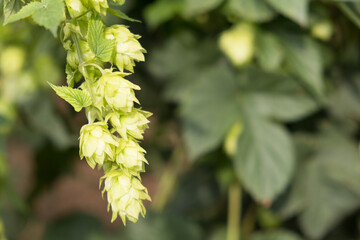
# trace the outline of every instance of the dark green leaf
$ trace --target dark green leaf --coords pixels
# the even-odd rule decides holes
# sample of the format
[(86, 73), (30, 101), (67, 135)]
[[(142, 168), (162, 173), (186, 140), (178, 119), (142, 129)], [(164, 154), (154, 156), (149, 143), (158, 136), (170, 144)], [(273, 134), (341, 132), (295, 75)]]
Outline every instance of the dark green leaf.
[(275, 14), (275, 12), (268, 4), (265, 0), (229, 0), (226, 7), (229, 12), (237, 16), (245, 19), (250, 21), (254, 21), (261, 22), (270, 20)]
[(235, 170), (243, 185), (252, 195), (257, 201), (269, 203), (286, 187), (292, 175), (294, 166), (294, 154), (291, 140), (286, 130), (279, 125), (268, 121), (255, 114), (251, 108), (252, 102), (244, 104), (242, 108), (243, 112), (242, 120), (243, 126), (243, 131), (240, 136), (237, 143), (237, 151), (233, 158)]
[(141, 21), (131, 18), (128, 16), (123, 12), (119, 10), (116, 10), (109, 8), (107, 10), (108, 13), (118, 17), (125, 20), (132, 22), (137, 22), (141, 23)]
[(187, 16), (195, 16), (195, 15), (203, 13), (213, 9), (220, 5), (223, 1), (224, 0), (200, 0), (202, 1), (196, 0), (185, 0), (185, 5), (184, 14)]
[(327, 128), (320, 136), (307, 143), (313, 148), (314, 154), (307, 158), (303, 159), (297, 174), (291, 194), (283, 211), (286, 216), (290, 216), (296, 213), (300, 212), (300, 224), (305, 233), (312, 239), (320, 239), (345, 216), (352, 211), (360, 206), (360, 163), (358, 151), (356, 144), (347, 137), (332, 128)]
[(303, 81), (310, 89), (314, 93), (319, 96), (322, 96), (324, 92), (323, 65), (323, 60), (320, 49), (316, 42), (312, 39), (308, 37), (303, 35), (289, 34), (282, 34), (281, 36), (283, 45), (285, 46), (285, 54), (288, 66), (290, 71), (299, 76)]
[(308, 23), (308, 0), (267, 0), (268, 3), (272, 5), (275, 9), (284, 15), (295, 21), (301, 25), (307, 25)]
[(158, 0), (147, 6), (144, 12), (144, 17), (146, 20), (146, 24), (148, 24), (150, 28), (155, 28), (174, 17), (178, 14), (182, 12), (184, 6), (184, 2), (181, 0)]

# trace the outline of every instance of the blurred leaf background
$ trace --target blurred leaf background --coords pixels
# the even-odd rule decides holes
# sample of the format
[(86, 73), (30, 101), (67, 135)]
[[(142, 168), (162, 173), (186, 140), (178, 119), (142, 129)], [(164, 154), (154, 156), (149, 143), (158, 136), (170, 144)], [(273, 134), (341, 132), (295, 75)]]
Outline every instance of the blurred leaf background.
[[(142, 36), (140, 41), (148, 53), (146, 62), (138, 65), (131, 79), (143, 89), (137, 93), (144, 108), (154, 113), (144, 143), (150, 165), (143, 177), (143, 182), (148, 188), (153, 201), (147, 204), (148, 213), (145, 218), (124, 228), (119, 221), (110, 225), (110, 215), (106, 211), (106, 203), (98, 189), (98, 180), (102, 173), (90, 169), (78, 156), (78, 143), (79, 129), (86, 122), (83, 112), (78, 113), (56, 96), (47, 83), (64, 84), (65, 53), (59, 41), (43, 28), (33, 25), (30, 20), (0, 27), (0, 217), (0, 239), (67, 240), (138, 240), (142, 239), (171, 240), (298, 240), (302, 239), (353, 240), (360, 239), (360, 161), (358, 148), (360, 112), (360, 1), (333, 0), (129, 0), (120, 10), (143, 23), (124, 21), (112, 16), (106, 16), (107, 24), (130, 24), (131, 31)], [(22, 6), (22, 1), (0, 0), (2, 23)]]

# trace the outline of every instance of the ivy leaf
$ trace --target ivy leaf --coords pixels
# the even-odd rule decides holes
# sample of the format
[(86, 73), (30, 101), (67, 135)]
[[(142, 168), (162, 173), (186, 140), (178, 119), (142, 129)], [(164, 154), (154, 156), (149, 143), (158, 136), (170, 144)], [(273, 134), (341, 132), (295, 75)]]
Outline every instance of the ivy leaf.
[(20, 9), (22, 5), (22, 2), (19, 0), (5, 0), (3, 3), (3, 12), (4, 20), (3, 25), (6, 25), (8, 23), (8, 19), (9, 17)]
[(64, 4), (62, 0), (43, 0), (40, 2), (32, 2), (24, 6), (20, 11), (15, 14), (11, 15), (8, 19), (8, 23), (14, 22), (19, 20), (25, 18), (32, 16), (33, 20), (38, 24), (42, 26), (51, 31), (56, 38), (57, 33), (57, 29), (61, 22), (65, 17), (65, 11)]
[(308, 0), (267, 0), (269, 4), (270, 4), (278, 11), (284, 15), (295, 21), (301, 25), (304, 26), (308, 24), (308, 4), (309, 6)]
[(50, 83), (48, 84), (54, 89), (58, 96), (62, 98), (74, 107), (75, 111), (79, 112), (83, 107), (87, 107), (91, 105), (92, 101), (90, 95), (86, 92), (83, 91), (79, 89), (75, 89), (70, 87), (61, 86), (63, 87), (56, 86)]
[(114, 41), (114, 40), (105, 39), (104, 32), (104, 25), (100, 17), (98, 17), (90, 19), (88, 27), (87, 41), (88, 39), (89, 46), (92, 51), (100, 60), (104, 62), (108, 62), (111, 58), (113, 51), (115, 42)]

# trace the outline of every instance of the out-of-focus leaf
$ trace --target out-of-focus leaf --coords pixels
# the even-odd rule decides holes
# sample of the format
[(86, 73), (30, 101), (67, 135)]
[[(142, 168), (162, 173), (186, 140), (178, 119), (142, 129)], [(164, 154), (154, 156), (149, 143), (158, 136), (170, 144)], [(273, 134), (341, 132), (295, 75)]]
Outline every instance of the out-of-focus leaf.
[(217, 180), (213, 173), (207, 169), (198, 169), (191, 171), (180, 178), (178, 182), (178, 186), (177, 190), (168, 206), (171, 213), (203, 217), (207, 217), (214, 212), (210, 210), (216, 205), (218, 201), (221, 196), (219, 186), (218, 188)]
[(237, 16), (245, 19), (250, 21), (261, 22), (270, 20), (275, 14), (275, 12), (268, 4), (265, 0), (229, 0), (226, 7), (229, 12)]
[(296, 179), (289, 198), (283, 210), (283, 214), (290, 216), (300, 211), (300, 224), (304, 232), (312, 239), (320, 239), (329, 230), (333, 227), (344, 217), (349, 213), (360, 206), (360, 160), (356, 144), (336, 130), (330, 128), (325, 130), (320, 137), (316, 138), (310, 143), (314, 150), (314, 154), (310, 157), (306, 159), (302, 159), (301, 165), (298, 169)]
[(319, 106), (300, 85), (294, 78), (285, 75), (264, 73), (260, 71), (250, 71), (248, 76), (250, 89), (248, 91), (247, 99), (255, 110), (260, 114), (270, 118), (282, 121), (293, 121), (298, 120), (308, 115), (316, 110)]
[(184, 132), (185, 142), (190, 155), (194, 159), (214, 148), (220, 145), (227, 132), (231, 127), (238, 117), (239, 111), (235, 108), (237, 107), (232, 100), (236, 93), (236, 86), (232, 75), (228, 68), (222, 64), (218, 66), (204, 71), (198, 82), (194, 83), (191, 88), (183, 98), (181, 109), (181, 115), (183, 119), (184, 127)]
[[(341, 128), (349, 132), (357, 131), (356, 130), (358, 126), (358, 122), (360, 119), (360, 97), (359, 99), (360, 91), (360, 86), (356, 86), (355, 83), (349, 84), (344, 81), (345, 83), (337, 87), (336, 90), (331, 93), (329, 99), (328, 108), (332, 116), (338, 121)], [(360, 81), (360, 75), (359, 78)]]
[(202, 239), (201, 234), (200, 228), (193, 222), (187, 219), (183, 219), (178, 215), (161, 215), (153, 213), (147, 213), (146, 218), (140, 220), (135, 224), (129, 224), (126, 229), (124, 239), (131, 240), (185, 240), (183, 239), (192, 240), (198, 240)]
[(243, 131), (238, 140), (237, 147), (237, 152), (233, 158), (236, 173), (245, 187), (257, 201), (268, 203), (272, 201), (285, 187), (288, 183), (292, 174), (294, 165), (294, 154), (291, 140), (287, 132), (281, 126), (261, 118), (251, 110), (251, 103), (247, 106), (242, 106), (243, 114), (242, 119), (244, 127)]
[(339, 3), (339, 6), (342, 11), (360, 28), (360, 1), (348, 2), (344, 2), (346, 1)]
[(224, 0), (200, 0), (202, 1), (196, 0), (185, 0), (185, 7), (184, 12), (185, 16), (194, 16), (198, 14), (204, 13), (213, 9), (220, 5), (223, 1)]
[(316, 105), (308, 97), (306, 93), (301, 91), (301, 87), (293, 80), (280, 75), (266, 73), (249, 69), (236, 78), (232, 69), (220, 62), (211, 67), (198, 76), (198, 81), (191, 86), (181, 100), (181, 112), (185, 142), (191, 158), (195, 159), (201, 155), (212, 150), (223, 142), (225, 135), (236, 122), (240, 121), (243, 126), (243, 130), (236, 145), (236, 152), (233, 159), (237, 175), (242, 181), (246, 189), (259, 201), (272, 201), (284, 188), (290, 179), (294, 163), (291, 141), (287, 133), (280, 125), (273, 123), (269, 119), (274, 118), (282, 120), (294, 120), (306, 115), (316, 109)]
[(65, 218), (58, 221), (48, 226), (45, 232), (44, 240), (61, 240), (65, 239), (70, 240), (88, 240), (88, 238), (93, 232), (99, 231), (100, 225), (99, 221), (95, 218), (88, 216), (80, 214), (76, 214)]
[(72, 136), (68, 131), (64, 123), (54, 110), (50, 99), (40, 95), (39, 97), (28, 102), (24, 107), (26, 113), (31, 125), (36, 131), (44, 136), (48, 137), (58, 148), (65, 148), (70, 146), (76, 143), (76, 136)]
[(277, 231), (272, 231), (266, 232), (256, 233), (252, 235), (249, 239), (250, 240), (301, 240), (301, 238), (297, 235), (294, 233), (284, 230), (275, 230)]
[(268, 33), (259, 31), (258, 36), (256, 40), (256, 45), (257, 47), (256, 54), (258, 58), (260, 66), (264, 69), (267, 70), (272, 71), (277, 70), (280, 66), (284, 58), (284, 55), (282, 46), (280, 42), (276, 37), (275, 35)]
[(284, 15), (295, 21), (301, 25), (303, 25), (303, 26), (308, 24), (308, 0), (267, 0), (268, 3), (272, 5), (275, 9)]
[(146, 20), (146, 24), (148, 24), (150, 28), (155, 28), (174, 17), (182, 12), (184, 5), (184, 4), (183, 0), (158, 0), (153, 3), (147, 6), (144, 12), (144, 17)]
[(315, 41), (308, 37), (303, 35), (285, 34), (281, 35), (283, 45), (285, 46), (285, 55), (287, 60), (287, 64), (289, 68), (292, 72), (300, 77), (304, 82), (313, 92), (319, 96), (323, 95), (324, 90), (323, 69), (323, 61), (320, 50), (318, 46)]

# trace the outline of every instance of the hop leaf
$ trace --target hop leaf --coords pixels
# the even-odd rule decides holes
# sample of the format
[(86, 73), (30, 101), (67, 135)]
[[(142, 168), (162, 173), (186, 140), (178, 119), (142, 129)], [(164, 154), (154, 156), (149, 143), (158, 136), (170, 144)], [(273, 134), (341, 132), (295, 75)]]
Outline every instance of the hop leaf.
[(11, 15), (8, 20), (8, 23), (14, 22), (19, 20), (25, 18), (32, 16), (34, 21), (41, 26), (43, 26), (52, 32), (55, 37), (57, 29), (61, 22), (65, 17), (65, 11), (64, 4), (62, 0), (43, 0), (40, 2), (32, 2), (23, 7), (20, 11), (15, 14)]
[(88, 39), (89, 46), (93, 53), (101, 60), (105, 62), (109, 61), (112, 55), (114, 47), (114, 42), (113, 40), (105, 39), (104, 32), (104, 25), (100, 17), (98, 17), (94, 19), (89, 20), (87, 40)]
[(49, 83), (50, 86), (54, 89), (58, 96), (62, 98), (74, 107), (75, 111), (79, 112), (83, 107), (87, 107), (91, 105), (92, 103), (91, 97), (88, 93), (83, 91), (79, 89), (74, 89), (70, 87), (64, 87), (66, 86), (61, 87), (53, 85), (54, 84)]

